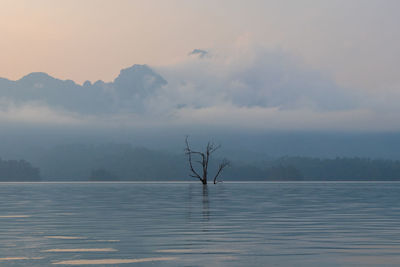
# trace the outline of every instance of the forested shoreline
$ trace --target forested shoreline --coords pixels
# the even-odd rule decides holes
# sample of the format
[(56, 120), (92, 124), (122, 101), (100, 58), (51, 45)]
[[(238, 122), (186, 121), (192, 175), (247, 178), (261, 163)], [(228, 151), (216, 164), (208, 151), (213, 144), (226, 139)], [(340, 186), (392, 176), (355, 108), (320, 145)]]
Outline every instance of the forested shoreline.
[(4, 160), (0, 158), (0, 181), (39, 181), (41, 180), (39, 168), (34, 167), (28, 162), (24, 160)]
[[(31, 161), (25, 160), (8, 160), (0, 159), (0, 181), (192, 181), (188, 164), (184, 153), (173, 153), (139, 148), (128, 145), (103, 145), (99, 146), (79, 145), (57, 147), (41, 157)], [(231, 166), (225, 170), (221, 176), (221, 180), (228, 181), (376, 181), (400, 181), (400, 161), (396, 160), (342, 157), (332, 158), (320, 158), (287, 156), (248, 162), (235, 160), (231, 162)], [(210, 164), (210, 172), (214, 171), (219, 167), (215, 164), (223, 157), (217, 155)]]

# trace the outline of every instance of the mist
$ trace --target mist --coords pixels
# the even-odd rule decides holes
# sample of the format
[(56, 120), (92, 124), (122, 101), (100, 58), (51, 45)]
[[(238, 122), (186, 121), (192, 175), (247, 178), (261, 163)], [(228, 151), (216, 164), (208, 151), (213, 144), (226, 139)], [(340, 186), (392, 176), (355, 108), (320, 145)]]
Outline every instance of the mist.
[[(182, 62), (161, 66), (135, 65), (125, 68), (111, 81), (89, 81), (79, 84), (71, 80), (62, 80), (41, 72), (31, 73), (15, 81), (0, 78), (0, 120), (2, 124), (0, 156), (5, 159), (24, 159), (41, 168), (47, 178), (61, 175), (47, 169), (58, 165), (49, 160), (63, 151), (70, 157), (85, 162), (78, 151), (69, 156), (67, 147), (89, 147), (98, 154), (107, 154), (107, 146), (122, 146), (147, 148), (157, 153), (169, 153), (178, 157), (183, 156), (183, 139), (189, 134), (194, 145), (200, 147), (210, 140), (220, 144), (225, 148), (216, 157), (228, 157), (237, 162), (251, 163), (286, 156), (301, 156), (327, 158), (350, 157), (400, 159), (400, 137), (394, 113), (397, 109), (394, 95), (386, 95), (391, 101), (373, 98), (370, 94), (353, 88), (343, 88), (325, 73), (312, 68), (299, 59), (279, 49), (268, 49), (246, 43), (237, 43), (223, 51), (216, 49), (193, 49)], [(90, 171), (89, 169), (75, 175), (81, 179)], [(75, 174), (61, 174), (64, 179)]]
[(352, 132), (363, 131), (374, 132), (397, 131), (398, 127), (393, 114), (398, 109), (394, 101), (399, 97), (389, 93), (378, 98), (360, 90), (352, 88), (343, 88), (325, 73), (311, 68), (297, 58), (280, 50), (273, 50), (250, 45), (237, 44), (226, 51), (207, 51), (195, 48), (184, 61), (166, 66), (133, 65), (121, 70), (119, 75), (112, 81), (87, 81), (80, 85), (71, 80), (61, 80), (44, 73), (31, 73), (15, 81), (0, 79), (0, 121), (6, 123), (37, 126), (74, 127), (88, 130), (92, 129), (145, 129), (169, 127), (190, 128), (227, 128), (252, 132), (273, 130), (298, 131), (335, 131)]

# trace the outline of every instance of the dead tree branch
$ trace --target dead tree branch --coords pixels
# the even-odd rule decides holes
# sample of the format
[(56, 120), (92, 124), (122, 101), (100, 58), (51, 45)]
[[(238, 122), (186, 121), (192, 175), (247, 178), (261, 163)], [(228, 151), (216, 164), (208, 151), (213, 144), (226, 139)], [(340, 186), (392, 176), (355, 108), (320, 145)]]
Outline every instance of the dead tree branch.
[[(203, 182), (203, 178), (197, 173), (193, 166), (192, 159), (192, 154), (200, 154), (204, 159), (204, 155), (200, 152), (192, 151), (190, 148), (188, 141), (188, 137), (186, 137), (185, 142), (186, 144), (185, 153), (188, 157), (188, 159), (190, 167), (192, 173), (190, 176), (194, 178), (198, 178), (199, 180)], [(196, 161), (196, 162), (201, 163), (200, 161)]]
[(217, 182), (217, 178), (224, 168), (230, 166), (230, 162), (228, 160), (224, 159), (219, 165), (218, 171), (217, 172), (214, 178), (214, 184), (218, 183)]
[[(209, 161), (212, 154), (222, 146), (217, 145), (212, 142), (208, 142), (205, 153), (202, 152), (191, 150), (188, 140), (188, 136), (186, 136), (185, 141), (186, 146), (185, 153), (188, 157), (189, 164), (191, 172), (190, 176), (199, 179), (203, 184), (207, 184), (208, 170)], [(214, 184), (215, 184), (219, 175), (225, 167), (229, 166), (229, 162), (225, 159), (219, 166), (216, 176), (214, 178)], [(196, 170), (193, 165), (193, 162), (201, 165), (202, 169), (202, 177)], [(198, 160), (193, 160), (193, 156), (197, 156)]]

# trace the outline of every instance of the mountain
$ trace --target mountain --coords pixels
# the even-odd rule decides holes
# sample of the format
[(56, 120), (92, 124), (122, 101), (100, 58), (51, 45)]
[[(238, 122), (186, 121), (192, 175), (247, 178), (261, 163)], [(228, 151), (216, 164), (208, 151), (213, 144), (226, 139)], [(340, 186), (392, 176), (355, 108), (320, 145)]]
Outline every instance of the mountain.
[(77, 84), (71, 80), (63, 80), (57, 79), (43, 72), (35, 72), (27, 75), (16, 81), (11, 81), (0, 77), (0, 96), (15, 105), (30, 104), (42, 104), (54, 109), (58, 109), (70, 112), (77, 112), (87, 114), (109, 113), (116, 112), (121, 110), (130, 112), (143, 109), (142, 103), (148, 97), (156, 92), (163, 86), (167, 84), (164, 78), (159, 75), (146, 65), (133, 65), (133, 66), (122, 70), (117, 78), (112, 82), (106, 83), (100, 80), (92, 84), (89, 80), (82, 85)]

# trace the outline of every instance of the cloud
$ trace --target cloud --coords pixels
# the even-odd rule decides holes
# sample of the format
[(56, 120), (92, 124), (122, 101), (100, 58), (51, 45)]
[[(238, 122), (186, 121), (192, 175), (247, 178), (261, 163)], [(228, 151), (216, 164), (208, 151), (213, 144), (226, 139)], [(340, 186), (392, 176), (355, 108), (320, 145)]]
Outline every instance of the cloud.
[[(366, 109), (344, 110), (340, 110), (320, 112), (307, 108), (287, 110), (281, 110), (277, 108), (253, 107), (240, 107), (229, 105), (224, 106), (216, 106), (198, 109), (188, 108), (181, 109), (177, 115), (179, 123), (176, 125), (200, 125), (228, 130), (257, 130), (314, 131), (324, 130), (359, 131), (367, 130), (382, 131), (387, 130), (387, 126), (378, 115)], [(395, 122), (394, 116), (390, 121)], [(374, 121), (381, 121), (381, 123), (374, 123)], [(373, 122), (374, 128), (370, 127)]]
[(36, 124), (71, 125), (79, 127), (128, 128), (143, 128), (199, 126), (221, 127), (233, 129), (266, 130), (270, 129), (323, 130), (377, 130), (400, 129), (394, 114), (400, 95), (390, 94), (376, 100), (374, 95), (361, 94), (356, 90), (339, 86), (329, 75), (309, 67), (299, 59), (279, 49), (267, 49), (254, 46), (243, 37), (238, 43), (225, 49), (214, 50), (211, 58), (205, 50), (195, 49), (190, 54), (195, 56), (173, 65), (151, 67), (144, 65), (136, 65), (122, 70), (113, 82), (98, 81), (94, 83), (88, 81), (81, 85), (69, 80), (60, 80), (43, 73), (32, 73), (16, 81), (0, 79), (0, 121)]
[(303, 67), (292, 58), (281, 51), (269, 51), (261, 49), (255, 49), (242, 52), (235, 51), (233, 55), (227, 54), (201, 60), (190, 60), (174, 66), (169, 66), (158, 70), (168, 81), (168, 91), (165, 97), (172, 94), (175, 105), (182, 106), (204, 107), (221, 104), (229, 103), (239, 107), (276, 107), (280, 109), (295, 109), (305, 107), (310, 107), (319, 110), (336, 110), (352, 108), (357, 105), (357, 101), (353, 94), (340, 87), (331, 79), (325, 75), (315, 70), (311, 70)]
[(189, 55), (194, 56), (198, 56), (199, 58), (203, 58), (209, 55), (208, 51), (207, 51), (200, 49), (195, 49), (189, 53)]
[(21, 123), (31, 125), (47, 125), (70, 126), (81, 126), (86, 124), (86, 118), (80, 114), (64, 111), (54, 110), (49, 107), (42, 104), (36, 103), (30, 103), (20, 104), (16, 105), (8, 100), (0, 100), (0, 123)]

